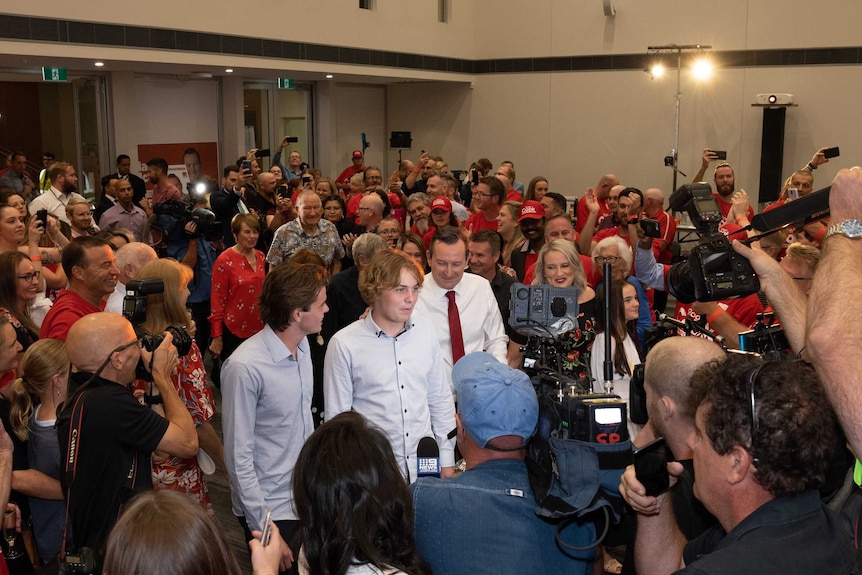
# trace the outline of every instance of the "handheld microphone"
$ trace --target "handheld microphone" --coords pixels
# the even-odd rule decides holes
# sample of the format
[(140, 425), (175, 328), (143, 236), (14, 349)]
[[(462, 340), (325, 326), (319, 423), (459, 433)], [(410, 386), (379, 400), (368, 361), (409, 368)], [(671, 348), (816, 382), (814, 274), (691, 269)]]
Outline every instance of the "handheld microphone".
[(433, 437), (423, 437), (420, 441), (417, 447), (417, 477), (440, 477), (440, 456), (438, 444)]
[(660, 323), (659, 322), (673, 326), (683, 330), (689, 329), (685, 323), (675, 319), (669, 316), (664, 313), (657, 314), (656, 323)]

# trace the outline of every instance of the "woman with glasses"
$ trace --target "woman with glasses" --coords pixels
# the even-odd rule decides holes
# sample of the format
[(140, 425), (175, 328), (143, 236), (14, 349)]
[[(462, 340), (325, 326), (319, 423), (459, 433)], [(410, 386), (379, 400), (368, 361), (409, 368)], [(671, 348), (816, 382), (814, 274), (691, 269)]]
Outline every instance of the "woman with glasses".
[(6, 317), (15, 330), (16, 336), (24, 351), (31, 345), (38, 340), (39, 326), (32, 318), (30, 312), (30, 307), (39, 295), (41, 291), (40, 273), (31, 261), (23, 253), (16, 251), (8, 251), (0, 254), (0, 314)]
[(537, 256), (533, 285), (548, 285), (559, 288), (569, 288), (574, 287), (580, 290), (578, 299), (579, 309), (576, 328), (558, 337), (557, 348), (560, 362), (559, 368), (563, 373), (587, 386), (589, 382), (589, 356), (594, 338), (595, 292), (587, 283), (581, 262), (573, 243), (567, 240), (555, 240), (544, 245)]
[[(136, 275), (136, 279), (159, 278), (164, 282), (164, 292), (147, 295), (146, 317), (141, 326), (149, 334), (161, 334), (171, 325), (193, 334), (190, 316), (186, 308), (186, 301), (189, 295), (188, 284), (193, 275), (192, 269), (169, 258), (163, 258), (145, 263)], [(206, 383), (206, 373), (199, 348), (190, 336), (190, 348), (187, 354), (180, 356), (176, 371), (172, 378), (173, 384), (195, 423), (199, 445), (223, 469), (223, 449), (210, 422), (215, 410), (213, 395)], [(211, 511), (212, 505), (202, 470), (196, 458), (183, 458), (155, 452), (152, 459), (153, 484), (156, 489), (170, 489), (184, 493), (206, 510)], [(150, 399), (158, 396), (158, 390), (154, 383), (139, 378), (133, 383), (132, 391), (142, 403), (151, 405), (155, 411), (161, 410), (160, 402), (151, 403)], [(174, 344), (180, 347), (179, 343), (174, 337)]]
[(24, 472), (24, 477), (30, 479), (33, 486), (42, 485), (45, 491), (38, 494), (30, 491), (29, 503), (34, 535), (40, 558), (46, 563), (57, 556), (61, 548), (65, 509), (60, 484), (61, 473), (59, 444), (55, 424), (57, 407), (66, 400), (70, 370), (70, 362), (64, 343), (58, 340), (46, 339), (34, 343), (24, 354), (20, 364), (21, 377), (14, 381), (10, 388), (10, 430), (26, 452), (29, 471)]
[(631, 249), (620, 236), (612, 236), (603, 239), (597, 243), (592, 252), (593, 262), (593, 270), (597, 277), (596, 290), (600, 291), (603, 278), (605, 263), (610, 263), (612, 280), (617, 281), (626, 281), (634, 287), (638, 296), (639, 304), (639, 314), (637, 322), (637, 340), (639, 345), (643, 345), (643, 338), (645, 330), (653, 324), (653, 318), (651, 304), (641, 283), (632, 273), (633, 269), (632, 265), (633, 257)]

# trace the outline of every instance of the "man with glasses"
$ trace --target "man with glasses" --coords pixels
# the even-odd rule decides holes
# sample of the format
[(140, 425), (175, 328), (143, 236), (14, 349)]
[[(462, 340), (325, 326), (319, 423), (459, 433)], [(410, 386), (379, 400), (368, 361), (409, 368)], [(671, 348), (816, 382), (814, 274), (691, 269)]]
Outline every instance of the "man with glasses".
[[(859, 573), (859, 557), (847, 525), (821, 502), (818, 489), (823, 485), (836, 439), (835, 415), (813, 368), (801, 362), (768, 362), (732, 354), (723, 359), (711, 361), (694, 372), (690, 408), (695, 411), (695, 432), (689, 435), (694, 465), (694, 494), (720, 523), (687, 543), (677, 524), (671, 508), (672, 491), (648, 497), (641, 486), (627, 490), (627, 499), (639, 515), (635, 551), (637, 573)], [(667, 465), (672, 485), (683, 470), (679, 462)]]
[(102, 311), (105, 306), (105, 300), (114, 290), (120, 274), (111, 245), (106, 240), (92, 236), (82, 236), (69, 242), (62, 254), (62, 267), (69, 281), (69, 287), (60, 292), (42, 324), (40, 332), (40, 339), (49, 338), (65, 341), (68, 333), (73, 324), (85, 315)]
[(92, 209), (89, 203), (85, 200), (72, 199), (66, 206), (66, 213), (70, 223), (71, 233), (71, 239), (83, 236), (92, 236), (99, 232), (99, 227), (93, 223), (92, 213)]
[[(79, 553), (85, 547), (100, 552), (124, 504), (138, 493), (152, 489), (150, 455), (155, 451), (183, 458), (194, 457), (199, 447), (194, 423), (171, 380), (179, 358), (171, 336), (165, 332), (163, 342), (152, 352), (143, 349), (132, 325), (120, 315), (109, 313), (94, 313), (77, 321), (70, 329), (67, 347), (70, 360), (75, 369), (71, 375), (69, 395), (58, 416), (57, 431), (64, 466), (61, 480), (68, 504), (68, 532), (71, 538), (65, 553)], [(160, 393), (165, 416), (161, 416), (137, 400), (128, 387), (135, 378), (139, 362), (147, 369)]]
[(377, 193), (371, 193), (362, 196), (358, 204), (357, 215), (358, 213), (358, 224), (361, 229), (353, 233), (363, 233), (368, 232), (377, 233), (377, 228), (384, 216), (384, 210), (385, 206), (382, 198)]
[(484, 177), (480, 179), (473, 197), (474, 214), (465, 222), (465, 231), (471, 234), (483, 229), (487, 230), (496, 231), (498, 227), (497, 219), (506, 193), (502, 182), (495, 177)]
[(373, 165), (365, 168), (364, 174), (365, 193), (380, 192), (386, 194), (391, 209), (400, 209), (402, 205), (400, 196), (383, 187), (383, 178), (381, 170)]
[(344, 248), (337, 230), (334, 224), (322, 217), (323, 212), (320, 197), (312, 190), (306, 190), (300, 194), (297, 200), (299, 215), (297, 219), (287, 223), (277, 230), (267, 256), (267, 262), (273, 267), (293, 257), (298, 249), (305, 248), (310, 249), (319, 255), (332, 274), (338, 273), (341, 269), (341, 259), (344, 255)]

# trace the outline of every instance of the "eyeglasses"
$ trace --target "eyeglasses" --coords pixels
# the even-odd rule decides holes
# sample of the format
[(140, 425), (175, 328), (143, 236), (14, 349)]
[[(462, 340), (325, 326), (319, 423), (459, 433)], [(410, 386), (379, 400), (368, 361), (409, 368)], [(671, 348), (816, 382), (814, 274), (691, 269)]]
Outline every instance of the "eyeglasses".
[(800, 281), (809, 281), (813, 279), (812, 277), (792, 277), (793, 280)]
[(38, 280), (40, 277), (40, 271), (34, 271), (29, 273), (18, 275), (18, 279), (22, 280), (28, 283), (32, 283), (34, 280)]
[(750, 445), (749, 452), (752, 456), (753, 461), (755, 465), (760, 461), (754, 446), (756, 433), (758, 428), (758, 419), (756, 407), (755, 385), (760, 372), (767, 364), (767, 362), (763, 362), (751, 371), (748, 379), (750, 403)]
[(487, 194), (478, 192), (475, 194), (474, 195), (478, 197), (483, 198), (493, 197), (493, 194)]
[(397, 230), (379, 230), (378, 233), (380, 235), (399, 235), (399, 231)]
[(358, 207), (357, 211), (364, 212), (368, 212), (373, 211), (373, 209), (369, 207)]
[(613, 264), (622, 258), (618, 256), (597, 256), (593, 259), (596, 263), (601, 264), (608, 263)]

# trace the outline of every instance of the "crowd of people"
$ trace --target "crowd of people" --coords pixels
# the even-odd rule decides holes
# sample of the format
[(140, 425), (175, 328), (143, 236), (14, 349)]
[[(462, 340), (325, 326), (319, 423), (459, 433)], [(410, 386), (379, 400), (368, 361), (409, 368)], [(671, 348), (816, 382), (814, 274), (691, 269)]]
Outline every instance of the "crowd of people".
[[(104, 178), (95, 206), (78, 194), (76, 168), (46, 151), (41, 174), (29, 173), (25, 156), (15, 151), (0, 178), (0, 440), (0, 498), (19, 514), (33, 567), (91, 561), (80, 572), (238, 573), (246, 557), (234, 557), (214, 516), (206, 476), (221, 470), (229, 477), (232, 511), (249, 542), (254, 573), (591, 573), (860, 572), (855, 527), (860, 504), (851, 466), (862, 445), (859, 384), (846, 363), (862, 337), (833, 295), (861, 295), (862, 170), (841, 170), (833, 181), (829, 217), (767, 231), (751, 227), (755, 209), (727, 161), (714, 165), (712, 197), (723, 218), (719, 229), (758, 274), (761, 291), (723, 300), (668, 303), (669, 272), (679, 256), (678, 218), (666, 210), (665, 193), (606, 175), (571, 203), (542, 175), (520, 183), (513, 162), (480, 159), (460, 173), (424, 151), (415, 163), (404, 159), (388, 179), (357, 150), (337, 178), (308, 166), (286, 137), (266, 172), (254, 149), (222, 169), (220, 182), (202, 173), (187, 194), (171, 180), (166, 160), (151, 158), (144, 179), (132, 173), (129, 156), (117, 156), (117, 172)], [(614, 394), (627, 403), (645, 400), (648, 422), (627, 421), (628, 436), (638, 449), (661, 437), (671, 455), (669, 491), (648, 495), (633, 466), (620, 470), (619, 494), (628, 509), (610, 538), (625, 547), (625, 556), (591, 545), (598, 531), (588, 521), (578, 529), (579, 552), (555, 544), (555, 523), (539, 518), (525, 459), (541, 415), (533, 380), (537, 349), (540, 363), (580, 389)], [(577, 294), (577, 312), (565, 332), (554, 337), (520, 332), (509, 324), (514, 284), (566, 289)], [(741, 345), (739, 333), (762, 329), (782, 326), (793, 362), (764, 361), (758, 354), (726, 354)], [(813, 192), (814, 171), (828, 161), (822, 150), (786, 180), (774, 209)], [(654, 340), (656, 318), (667, 311), (690, 336)], [(438, 477), (424, 476), (422, 445), (429, 437), (437, 447)], [(717, 157), (704, 149), (698, 183)], [(221, 437), (211, 423), (217, 409), (223, 418)]]

